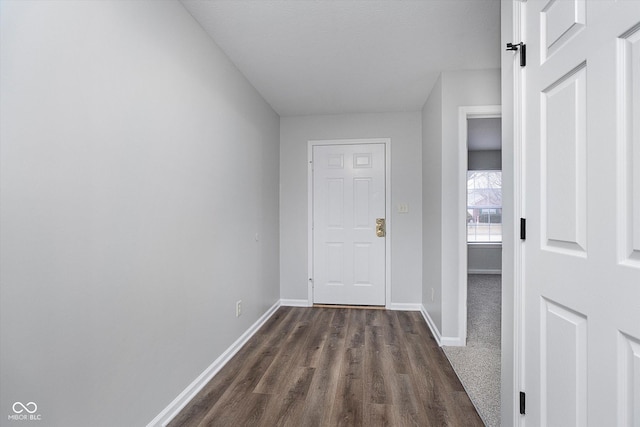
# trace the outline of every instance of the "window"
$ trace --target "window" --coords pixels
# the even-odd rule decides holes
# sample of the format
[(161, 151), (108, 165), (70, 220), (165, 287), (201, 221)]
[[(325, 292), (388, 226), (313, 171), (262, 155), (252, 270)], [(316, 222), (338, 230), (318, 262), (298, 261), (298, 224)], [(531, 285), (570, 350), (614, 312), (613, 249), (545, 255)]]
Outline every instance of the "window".
[(467, 171), (467, 242), (502, 242), (502, 214), (501, 171)]

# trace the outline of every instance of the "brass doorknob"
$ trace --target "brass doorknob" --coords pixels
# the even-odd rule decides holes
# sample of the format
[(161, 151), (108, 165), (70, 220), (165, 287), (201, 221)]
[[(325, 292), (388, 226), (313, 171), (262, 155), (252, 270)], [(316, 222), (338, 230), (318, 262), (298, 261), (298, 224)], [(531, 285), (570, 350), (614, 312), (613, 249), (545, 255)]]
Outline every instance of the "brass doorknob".
[(386, 222), (385, 218), (377, 218), (376, 221), (376, 233), (377, 237), (385, 237), (386, 235)]

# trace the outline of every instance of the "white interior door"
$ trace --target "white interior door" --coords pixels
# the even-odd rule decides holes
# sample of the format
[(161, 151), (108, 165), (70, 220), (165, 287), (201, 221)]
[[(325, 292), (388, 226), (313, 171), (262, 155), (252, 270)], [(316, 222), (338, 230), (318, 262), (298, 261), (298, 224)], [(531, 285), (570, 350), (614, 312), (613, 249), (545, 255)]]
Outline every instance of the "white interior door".
[(525, 3), (527, 58), (525, 77), (525, 189), (524, 198), (527, 221), (527, 237), (524, 247), (524, 322), (524, 386), (526, 394), (526, 414), (524, 418), (526, 426), (640, 426), (640, 0), (530, 0)]
[(367, 305), (385, 305), (385, 237), (376, 235), (376, 220), (385, 218), (385, 144), (358, 144), (354, 145), (313, 145), (313, 303)]

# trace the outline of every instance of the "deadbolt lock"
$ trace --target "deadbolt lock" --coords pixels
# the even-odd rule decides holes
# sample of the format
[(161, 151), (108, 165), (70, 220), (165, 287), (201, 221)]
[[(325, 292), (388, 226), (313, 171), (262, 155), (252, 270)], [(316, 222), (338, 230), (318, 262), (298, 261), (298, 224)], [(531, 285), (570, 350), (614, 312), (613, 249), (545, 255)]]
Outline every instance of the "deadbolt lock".
[(386, 222), (385, 218), (377, 218), (376, 221), (376, 233), (377, 237), (385, 237), (386, 235)]

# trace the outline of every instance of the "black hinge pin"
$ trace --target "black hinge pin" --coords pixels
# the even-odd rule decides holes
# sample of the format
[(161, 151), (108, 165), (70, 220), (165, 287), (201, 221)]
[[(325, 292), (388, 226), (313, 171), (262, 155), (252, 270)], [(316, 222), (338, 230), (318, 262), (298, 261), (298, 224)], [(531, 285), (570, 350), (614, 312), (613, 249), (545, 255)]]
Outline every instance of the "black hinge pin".
[(524, 392), (520, 392), (519, 394), (520, 402), (519, 401), (520, 405), (519, 411), (521, 415), (524, 415), (525, 413), (526, 394)]
[(524, 218), (520, 218), (520, 239), (522, 240), (526, 240), (526, 219)]
[(513, 43), (507, 43), (506, 48), (507, 51), (514, 51), (519, 50), (520, 54), (520, 66), (522, 67), (526, 66), (526, 46), (523, 42), (515, 44)]

